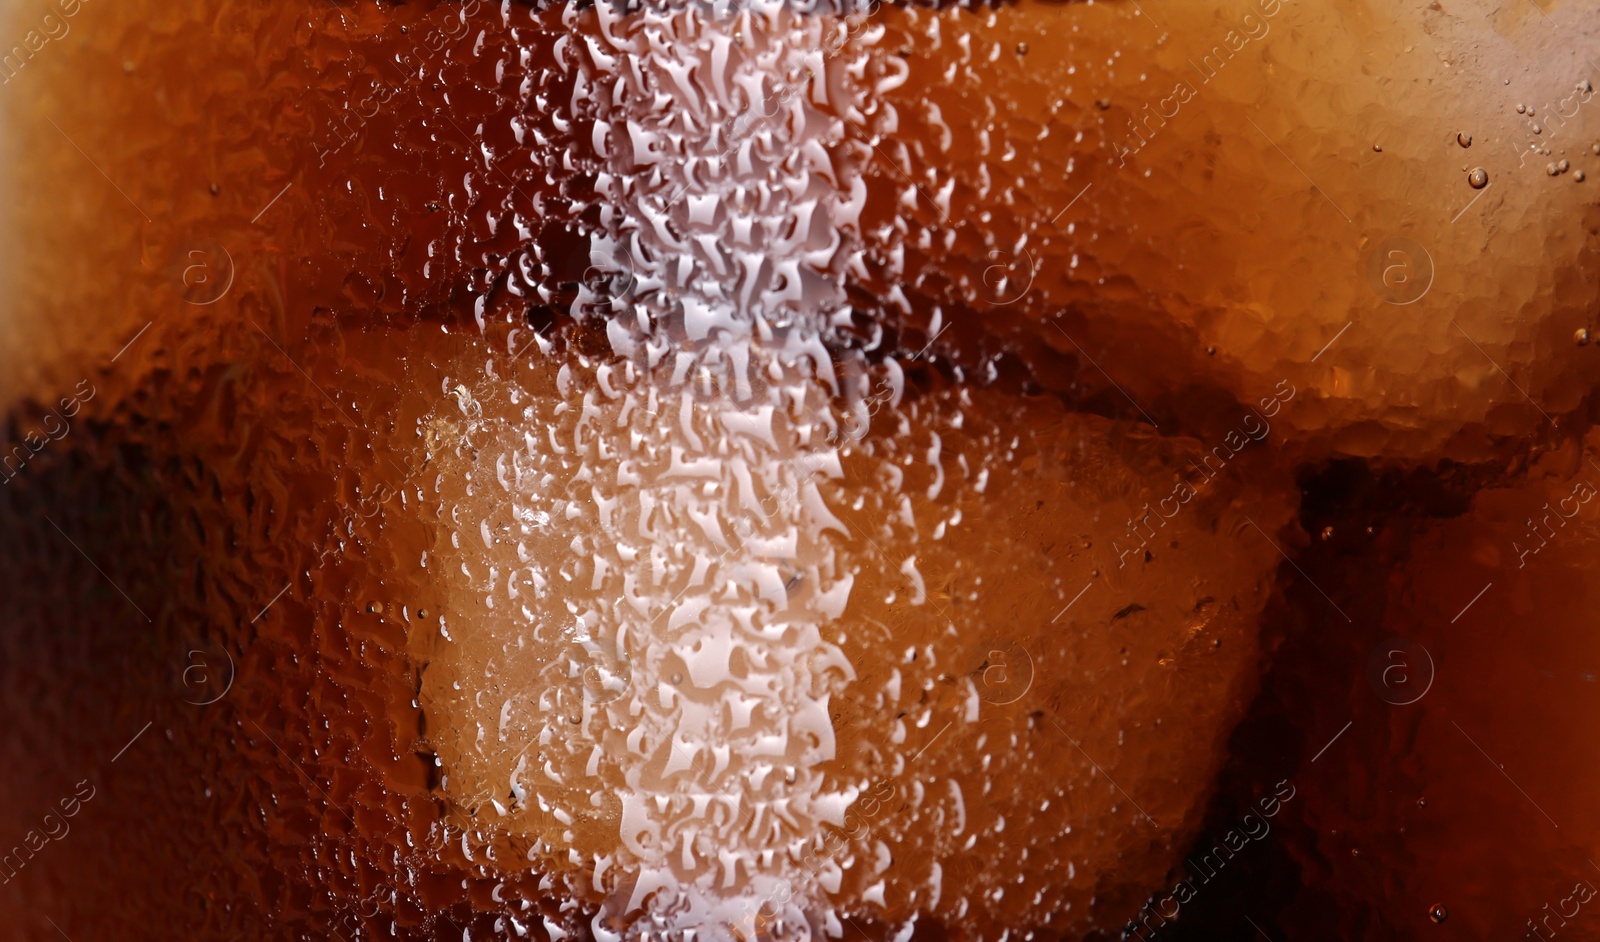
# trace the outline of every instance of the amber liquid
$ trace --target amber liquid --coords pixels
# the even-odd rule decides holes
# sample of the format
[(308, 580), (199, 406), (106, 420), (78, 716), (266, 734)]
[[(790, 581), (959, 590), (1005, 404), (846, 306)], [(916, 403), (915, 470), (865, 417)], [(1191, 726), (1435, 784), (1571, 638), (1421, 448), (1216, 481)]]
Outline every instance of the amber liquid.
[[(1595, 885), (1594, 646), (1588, 573), (1600, 545), (1580, 484), (1600, 482), (1587, 443), (1595, 350), (1571, 340), (1592, 319), (1591, 215), (1572, 169), (1600, 171), (1584, 133), (1588, 104), (1560, 71), (1593, 30), (1559, 7), (1453, 13), (1257, 5), (1248, 15), (1109, 4), (965, 10), (882, 9), (847, 48), (864, 52), (875, 105), (828, 146), (866, 181), (839, 360), (907, 362), (907, 443), (1000, 460), (995, 484), (918, 503), (994, 525), (984, 536), (919, 548), (926, 594), (961, 615), (958, 631), (907, 602), (900, 570), (861, 551), (861, 609), (885, 629), (842, 641), (862, 679), (833, 706), (841, 767), (906, 753), (963, 787), (982, 844), (885, 800), (857, 851), (881, 834), (897, 859), (879, 906), (847, 901), (846, 937), (890, 938), (915, 911), (920, 938), (995, 938), (1005, 930), (1080, 938), (1375, 938), (1600, 937), (1574, 884)], [(568, 46), (600, 30), (594, 11), (421, 4), (155, 4), (17, 7), (8, 28), (19, 44), (0, 72), (9, 166), (4, 458), (0, 673), (10, 730), (0, 740), (0, 857), (0, 908), (22, 938), (132, 938), (502, 938), (579, 924), (604, 895), (543, 882), (593, 870), (542, 850), (449, 784), (439, 677), (454, 678), (448, 506), (435, 457), (488, 363), (527, 390), (552, 390), (563, 358), (610, 356), (603, 312), (576, 311), (615, 274), (595, 267), (589, 236), (612, 219), (596, 195), (606, 163)], [(903, 669), (910, 707), (965, 710), (960, 676), (984, 677), (1008, 642), (1030, 655), (1035, 690), (903, 750), (882, 747), (896, 719), (874, 694)], [(1416, 299), (1372, 254), (1399, 238), (1426, 251), (1429, 288)], [(885, 420), (834, 495), (878, 494), (873, 462), (900, 459)], [(1482, 28), (1515, 63), (1465, 64)], [(895, 527), (897, 503), (863, 504), (862, 527)], [(937, 860), (945, 871), (942, 903), (914, 891)], [(1205, 494), (1164, 523), (1178, 480)], [(552, 344), (542, 359), (513, 356), (531, 328)], [(937, 668), (895, 660), (918, 644), (944, 658)], [(456, 441), (451, 467), (493, 477)]]

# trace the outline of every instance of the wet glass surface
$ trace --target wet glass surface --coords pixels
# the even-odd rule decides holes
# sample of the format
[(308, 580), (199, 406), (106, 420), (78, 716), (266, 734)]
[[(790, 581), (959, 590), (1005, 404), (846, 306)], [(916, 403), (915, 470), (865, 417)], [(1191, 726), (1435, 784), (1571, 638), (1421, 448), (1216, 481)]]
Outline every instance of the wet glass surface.
[(1349, 3), (601, 4), (15, 0), (0, 23), (5, 258), (0, 371), (0, 914), (18, 939), (1051, 940), (1596, 938), (1599, 666), (1590, 572), (1600, 561), (1596, 314), (1597, 24), (1576, 2)]

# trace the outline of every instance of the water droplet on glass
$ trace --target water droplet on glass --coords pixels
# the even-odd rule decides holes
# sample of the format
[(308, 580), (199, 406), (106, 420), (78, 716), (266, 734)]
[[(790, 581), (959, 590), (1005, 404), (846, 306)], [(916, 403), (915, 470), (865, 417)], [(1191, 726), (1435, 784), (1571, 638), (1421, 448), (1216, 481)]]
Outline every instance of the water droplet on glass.
[(1448, 910), (1441, 904), (1437, 903), (1430, 907), (1428, 913), (1430, 920), (1436, 924), (1443, 923), (1448, 917)]
[(1472, 142), (1472, 135), (1464, 131), (1462, 132), (1458, 132), (1456, 139), (1459, 145), (1464, 148), (1470, 147)]
[(1468, 181), (1470, 186), (1475, 189), (1481, 189), (1488, 185), (1489, 179), (1486, 169), (1478, 167), (1470, 171), (1468, 175)]

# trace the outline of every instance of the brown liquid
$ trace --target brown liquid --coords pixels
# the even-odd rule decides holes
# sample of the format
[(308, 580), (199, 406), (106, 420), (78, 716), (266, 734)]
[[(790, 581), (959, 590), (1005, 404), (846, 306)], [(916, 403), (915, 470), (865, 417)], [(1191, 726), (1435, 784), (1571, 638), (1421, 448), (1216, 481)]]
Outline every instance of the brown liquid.
[[(1521, 936), (1530, 917), (1570, 939), (1598, 936), (1590, 909), (1551, 919), (1593, 867), (1594, 722), (1585, 563), (1599, 544), (1578, 484), (1600, 476), (1584, 456), (1596, 348), (1571, 341), (1591, 321), (1594, 220), (1575, 170), (1600, 171), (1591, 151), (1577, 8), (1481, 4), (1459, 11), (1261, 5), (1250, 14), (1114, 4), (878, 12), (885, 35), (855, 35), (873, 105), (831, 149), (867, 183), (838, 361), (908, 362), (908, 401), (878, 417), (829, 496), (889, 550), (841, 541), (858, 582), (845, 641), (858, 678), (834, 704), (835, 778), (890, 785), (836, 857), (892, 852), (881, 904), (858, 868), (838, 893), (848, 936), (888, 937), (915, 911), (924, 937), (996, 938), (1002, 930), (1109, 939), (1131, 918), (1141, 935), (1402, 938)], [(612, 356), (601, 316), (571, 317), (597, 278), (587, 233), (606, 226), (592, 113), (574, 112), (573, 37), (596, 35), (595, 14), (481, 6), (463, 23), (454, 5), (167, 6), (94, 1), (69, 14), (19, 6), (8, 28), (24, 50), (3, 89), (10, 163), (6, 401), (1, 681), (9, 720), (0, 785), (0, 848), (29, 847), (0, 898), (19, 936), (93, 938), (506, 937), (555, 925), (581, 932), (605, 893), (576, 891), (594, 865), (531, 849), (549, 819), (500, 820), (478, 799), (468, 743), (497, 704), (441, 708), (458, 678), (475, 701), (486, 672), (444, 634), (466, 616), (465, 589), (445, 576), (467, 473), (492, 479), (494, 462), (451, 441), (462, 379), (482, 396), (484, 368), (546, 402), (562, 362)], [(930, 433), (939, 433), (950, 490), (914, 502), (918, 523), (959, 508), (969, 524), (937, 542), (907, 534), (883, 469), (910, 459), (908, 495), (926, 494)], [(961, 677), (986, 678), (993, 645), (1027, 651), (1035, 682), (1017, 702), (997, 694), (967, 721)], [(950, 806), (907, 808), (923, 782), (960, 785), (974, 843), (951, 839)], [(1437, 679), (1420, 697), (1392, 671), (1395, 636), (1425, 648)], [(1145, 517), (1185, 479), (1210, 487), (1170, 523)], [(549, 355), (511, 357), (510, 331), (532, 325), (552, 338)], [(900, 558), (916, 550), (923, 593), (944, 608), (908, 604)], [(1248, 820), (1283, 782), (1293, 787), (1258, 840)], [(985, 488), (956, 477), (957, 457), (996, 469)], [(893, 669), (905, 694), (896, 708), (881, 697)], [(616, 822), (604, 807), (591, 825), (601, 844)]]

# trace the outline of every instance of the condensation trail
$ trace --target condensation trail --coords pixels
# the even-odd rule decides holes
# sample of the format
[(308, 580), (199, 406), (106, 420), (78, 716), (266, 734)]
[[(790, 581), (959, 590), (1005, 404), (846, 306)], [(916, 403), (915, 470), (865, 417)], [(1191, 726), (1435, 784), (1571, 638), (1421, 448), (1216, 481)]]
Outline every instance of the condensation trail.
[(628, 281), (620, 297), (581, 296), (578, 317), (605, 316), (613, 358), (588, 377), (566, 372), (565, 396), (579, 413), (569, 447), (592, 477), (597, 518), (583, 551), (593, 559), (592, 596), (574, 612), (586, 641), (630, 678), (621, 697), (590, 696), (589, 730), (596, 738), (587, 770), (621, 792), (620, 880), (594, 925), (601, 939), (691, 928), (714, 937), (838, 933), (823, 898), (840, 884), (838, 865), (806, 853), (824, 823), (840, 824), (857, 790), (822, 773), (835, 751), (829, 701), (855, 674), (836, 643), (853, 580), (834, 554), (847, 529), (828, 507), (819, 484), (840, 474), (838, 447), (861, 426), (834, 405), (860, 367), (836, 370), (829, 332), (849, 317), (842, 276), (859, 258), (859, 227), (867, 189), (839, 145), (864, 96), (853, 60), (872, 39), (859, 22), (795, 14), (769, 2), (734, 11), (705, 9), (624, 17), (599, 4), (599, 30), (581, 39), (573, 114), (594, 117), (593, 145), (612, 172), (601, 174), (602, 231), (592, 237), (592, 259)]

